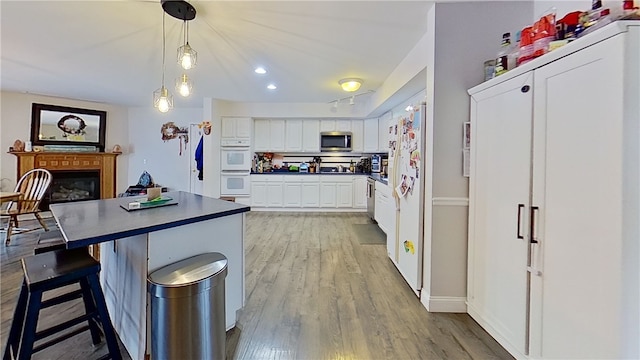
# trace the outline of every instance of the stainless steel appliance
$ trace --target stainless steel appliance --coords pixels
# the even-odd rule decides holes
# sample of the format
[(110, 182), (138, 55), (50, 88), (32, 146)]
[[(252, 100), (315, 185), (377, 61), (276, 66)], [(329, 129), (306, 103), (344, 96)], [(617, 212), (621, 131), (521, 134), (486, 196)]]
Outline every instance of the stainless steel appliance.
[(379, 155), (372, 155), (371, 158), (371, 172), (374, 173), (380, 173), (381, 171), (381, 156)]
[(369, 177), (367, 179), (367, 212), (370, 218), (375, 222), (374, 218), (375, 214), (375, 180)]
[(329, 151), (344, 152), (348, 152), (352, 151), (352, 132), (339, 132), (320, 132), (320, 148), (322, 152)]

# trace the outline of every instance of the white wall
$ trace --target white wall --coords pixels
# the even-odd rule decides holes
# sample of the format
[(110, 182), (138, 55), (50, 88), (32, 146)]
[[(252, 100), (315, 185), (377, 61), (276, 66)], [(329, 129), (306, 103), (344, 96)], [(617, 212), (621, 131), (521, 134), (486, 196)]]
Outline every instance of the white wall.
[[(422, 300), (430, 311), (451, 311), (452, 307), (439, 307), (444, 299), (451, 299), (458, 311), (464, 311), (464, 301), (466, 294), (468, 179), (462, 176), (462, 147), (463, 123), (469, 120), (469, 97), (466, 91), (484, 80), (483, 61), (495, 57), (503, 32), (520, 29), (531, 22), (533, 3), (520, 1), (485, 2), (438, 3), (430, 10), (428, 20), (430, 24), (428, 31), (430, 38), (427, 42), (430, 53), (427, 62), (427, 128), (429, 141), (427, 151), (427, 160), (432, 169), (427, 171), (427, 178), (431, 183), (426, 195), (425, 221), (426, 225), (425, 237), (423, 287)], [(466, 28), (473, 31), (461, 31), (460, 23)]]
[[(534, 3), (532, 22), (536, 21), (547, 12), (554, 7), (556, 11), (556, 16), (558, 20), (568, 13), (575, 11), (583, 11), (591, 9), (591, 0), (567, 0), (557, 1), (539, 0), (535, 0)], [(616, 5), (622, 6), (622, 0), (613, 2), (613, 1), (608, 0), (603, 1), (603, 6)]]
[[(38, 103), (107, 111), (105, 150), (110, 151), (115, 144), (126, 145), (129, 141), (127, 108), (106, 104), (37, 95), (11, 92), (0, 92), (0, 175), (4, 191), (6, 187), (13, 189), (17, 180), (17, 158), (13, 155), (7, 153), (10, 146), (18, 139), (25, 141), (30, 140), (31, 124), (31, 111), (32, 103)], [(128, 155), (125, 148), (125, 153), (116, 157), (116, 192), (125, 191), (127, 182)]]
[[(203, 111), (199, 108), (175, 108), (166, 113), (161, 113), (152, 107), (128, 109), (129, 122), (128, 131), (130, 135), (128, 144), (125, 150), (129, 155), (127, 185), (136, 185), (143, 171), (147, 171), (152, 177), (155, 183), (169, 188), (169, 190), (190, 191), (190, 167), (195, 155), (190, 153), (189, 144), (182, 141), (182, 152), (180, 156), (181, 142), (178, 138), (167, 141), (162, 140), (161, 128), (163, 124), (171, 121), (177, 126), (188, 130), (190, 124), (199, 124), (203, 119)], [(199, 141), (199, 139), (189, 139), (189, 141)]]

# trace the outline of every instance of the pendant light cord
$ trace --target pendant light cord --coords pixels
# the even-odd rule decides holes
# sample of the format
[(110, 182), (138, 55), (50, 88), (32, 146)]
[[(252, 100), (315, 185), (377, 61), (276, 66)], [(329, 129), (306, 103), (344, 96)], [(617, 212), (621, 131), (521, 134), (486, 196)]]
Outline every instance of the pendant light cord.
[(162, 27), (163, 34), (162, 43), (162, 86), (164, 89), (165, 71), (165, 36), (166, 38), (165, 31), (165, 13), (163, 10)]

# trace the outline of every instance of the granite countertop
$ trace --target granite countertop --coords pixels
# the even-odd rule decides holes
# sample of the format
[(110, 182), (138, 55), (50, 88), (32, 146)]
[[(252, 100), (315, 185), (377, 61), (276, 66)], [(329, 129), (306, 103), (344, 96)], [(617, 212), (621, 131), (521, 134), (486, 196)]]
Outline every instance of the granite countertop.
[(381, 177), (379, 173), (371, 173), (373, 174), (369, 174), (369, 177), (373, 179), (386, 185), (388, 185), (388, 177)]
[(67, 242), (67, 248), (71, 249), (155, 231), (250, 211), (250, 207), (231, 202), (180, 191), (161, 194), (172, 198), (179, 204), (153, 208), (131, 211), (124, 210), (120, 205), (125, 205), (140, 197), (128, 197), (100, 200), (54, 204), (50, 205), (50, 209)]
[(317, 173), (296, 172), (280, 171), (275, 172), (259, 173), (255, 172), (251, 172), (251, 175), (348, 175), (365, 176), (369, 176), (369, 173), (355, 172), (354, 173), (348, 172), (338, 172), (324, 171)]

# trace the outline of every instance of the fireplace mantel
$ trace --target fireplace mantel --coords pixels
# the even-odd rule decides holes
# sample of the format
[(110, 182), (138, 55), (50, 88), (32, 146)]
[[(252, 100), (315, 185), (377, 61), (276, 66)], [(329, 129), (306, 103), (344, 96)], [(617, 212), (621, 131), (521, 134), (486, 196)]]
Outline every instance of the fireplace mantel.
[(26, 172), (35, 168), (43, 168), (52, 171), (68, 171), (97, 170), (100, 172), (100, 197), (103, 199), (114, 198), (116, 195), (116, 160), (117, 153), (99, 153), (77, 152), (9, 152), (18, 158), (17, 167), (17, 180)]

